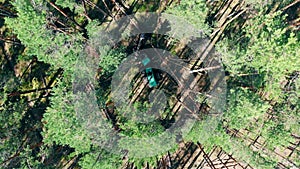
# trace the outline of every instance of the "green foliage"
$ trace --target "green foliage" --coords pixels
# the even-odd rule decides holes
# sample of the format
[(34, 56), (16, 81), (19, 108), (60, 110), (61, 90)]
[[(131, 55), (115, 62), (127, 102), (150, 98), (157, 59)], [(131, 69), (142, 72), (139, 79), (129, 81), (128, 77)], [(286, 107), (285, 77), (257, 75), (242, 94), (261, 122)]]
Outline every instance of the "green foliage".
[(81, 124), (77, 122), (76, 114), (72, 100), (73, 100), (73, 93), (66, 88), (66, 86), (69, 86), (68, 82), (60, 81), (57, 86), (53, 90), (53, 95), (51, 98), (51, 106), (49, 107), (44, 115), (44, 119), (43, 119), (46, 123), (44, 127), (43, 138), (44, 136), (44, 142), (48, 144), (52, 144), (54, 142), (58, 144), (67, 145), (76, 149), (76, 152), (80, 153), (89, 151), (91, 143), (87, 134), (85, 130), (82, 130)]
[[(149, 117), (154, 115), (152, 115), (147, 113), (147, 111), (152, 106), (146, 102), (142, 103), (141, 102), (137, 102), (133, 104), (133, 109), (129, 109), (124, 107), (123, 106), (121, 110), (118, 110), (119, 114), (119, 126), (122, 130), (121, 133), (127, 136), (134, 138), (139, 138), (155, 136), (163, 132), (164, 128), (160, 123), (159, 119), (154, 119), (156, 117)], [(146, 119), (153, 119), (153, 120), (154, 121), (147, 122), (143, 122), (143, 120), (148, 120)]]
[(295, 142), (295, 140), (291, 135), (290, 131), (286, 129), (286, 128), (284, 125), (274, 121), (268, 121), (266, 122), (265, 122), (263, 127), (262, 128), (261, 136), (266, 139), (266, 144), (267, 148), (271, 149), (271, 150), (277, 147), (281, 147), (285, 145), (287, 145), (291, 142)]
[(23, 135), (19, 130), (22, 125), (21, 121), (24, 115), (27, 110), (27, 104), (26, 99), (15, 98), (13, 99), (7, 96), (17, 88), (19, 82), (13, 75), (11, 71), (6, 71), (0, 70), (1, 86), (0, 111), (0, 143), (1, 141), (0, 148), (0, 161), (3, 162), (9, 158), (18, 151), (19, 147), (23, 146), (22, 145)]
[(40, 61), (45, 61), (43, 62), (49, 63), (57, 68), (63, 68), (67, 71), (72, 70), (79, 53), (82, 51), (81, 42), (82, 44), (82, 36), (79, 34), (66, 35), (66, 34), (55, 31), (47, 28), (47, 19), (46, 10), (41, 11), (43, 12), (38, 11), (31, 5), (31, 1), (25, 0), (26, 1), (16, 0), (13, 4), (18, 12), (18, 18), (5, 18), (5, 22), (10, 28), (14, 30), (18, 37), (26, 47), (27, 55), (36, 55)]
[[(49, 1), (41, 0), (14, 0), (13, 4), (17, 17), (5, 17), (5, 24), (14, 32), (25, 47), (25, 51), (21, 48), (17, 49), (2, 44), (10, 42), (14, 45), (18, 44), (14, 37), (3, 37), (1, 44), (5, 50), (21, 50), (11, 52), (1, 59), (0, 77), (1, 81), (0, 108), (0, 161), (9, 161), (0, 167), (13, 168), (62, 168), (62, 164), (74, 157), (79, 159), (79, 167), (76, 160), (71, 166), (85, 168), (119, 168), (123, 162), (122, 158), (98, 147), (103, 139), (108, 140), (107, 128), (120, 127), (119, 149), (129, 148), (128, 154), (129, 162), (134, 162), (137, 168), (142, 168), (148, 163), (152, 166), (156, 166), (156, 160), (162, 157), (167, 150), (175, 151), (177, 145), (170, 145), (165, 142), (176, 142), (176, 134), (159, 137), (153, 137), (164, 133), (165, 129), (159, 119), (144, 123), (136, 121), (137, 117), (148, 118), (153, 117), (148, 114), (143, 114), (151, 105), (139, 103), (133, 104), (137, 111), (122, 109), (115, 110), (117, 116), (116, 125), (107, 119), (107, 124), (97, 122), (97, 118), (92, 118), (87, 124), (83, 123), (84, 118), (97, 117), (88, 108), (88, 100), (80, 102), (73, 102), (74, 97), (73, 84), (80, 77), (84, 82), (99, 72), (101, 82), (110, 78), (126, 55), (125, 47), (116, 46), (110, 50), (97, 39), (85, 46), (86, 38), (105, 36), (99, 33), (100, 25), (104, 24), (94, 20), (90, 21), (88, 15), (104, 7), (102, 3), (96, 3), (100, 8), (87, 1), (82, 5), (80, 1), (64, 0)], [(288, 145), (295, 141), (291, 136), (292, 132), (299, 136), (300, 84), (299, 76), (300, 64), (299, 56), (300, 51), (299, 32), (294, 32), (288, 28), (286, 16), (278, 12), (265, 14), (272, 9), (273, 1), (267, 5), (254, 0), (247, 0), (246, 4), (250, 5), (258, 14), (247, 21), (241, 33), (224, 39), (220, 44), (219, 51), (224, 54), (222, 58), (225, 67), (229, 74), (229, 81), (228, 108), (222, 119), (210, 117), (202, 121), (197, 121), (190, 132), (184, 137), (184, 141), (200, 142), (206, 150), (210, 150), (215, 146), (221, 147), (225, 151), (231, 154), (239, 160), (248, 163), (255, 168), (274, 168), (279, 160), (271, 153), (260, 150), (253, 151), (246, 143), (247, 136), (232, 137), (224, 131), (224, 125), (230, 129), (246, 129), (261, 136), (265, 143), (266, 148), (270, 150)], [(208, 9), (204, 0), (183, 0), (166, 7), (166, 12), (177, 16), (191, 23), (196, 29), (200, 29), (209, 35), (211, 29), (206, 23)], [(45, 87), (51, 78), (39, 75), (63, 68), (63, 75), (56, 78), (50, 95), (46, 92), (35, 92), (14, 96), (8, 95), (19, 90), (23, 91)], [(24, 76), (20, 77), (16, 65), (7, 66), (9, 61), (15, 64), (14, 60), (25, 60), (37, 57), (37, 63), (40, 67), (30, 66)], [(110, 91), (109, 82), (96, 86), (96, 96), (101, 108), (106, 108)], [(91, 61), (80, 65), (80, 59), (92, 61), (96, 58), (101, 71), (96, 73), (90, 66)], [(131, 155), (149, 155), (153, 153), (155, 148), (163, 151), (154, 157), (135, 158)], [(38, 98), (33, 111), (28, 103), (28, 99)], [(84, 47), (95, 47), (95, 53), (84, 52)], [(168, 115), (170, 110), (159, 112), (161, 120)], [(79, 118), (76, 113), (78, 106), (85, 113)], [(294, 163), (299, 164), (299, 152), (296, 150)], [(205, 96), (199, 96), (198, 101), (208, 104)], [(279, 4), (280, 9), (293, 1), (289, 0)], [(131, 114), (126, 118), (121, 116), (123, 112)], [(178, 30), (182, 33), (190, 33), (182, 31), (185, 25)], [(272, 105), (263, 100), (271, 100)], [(1, 30), (3, 35), (7, 35), (6, 31)], [(92, 73), (87, 78), (85, 73)], [(253, 7), (257, 2), (259, 7)], [(5, 9), (4, 12), (14, 11)], [(55, 4), (59, 9), (53, 8)], [(155, 3), (151, 3), (154, 9)], [(83, 81), (78, 84), (84, 85)]]
[(274, 3), (277, 3), (278, 7), (281, 8), (286, 6), (287, 5), (292, 3), (294, 1), (292, 0), (287, 0), (283, 1), (271, 0), (266, 1), (256, 0), (245, 0), (245, 5), (249, 6), (253, 9), (254, 9), (261, 11), (269, 10), (267, 9), (270, 8), (274, 7)]
[(203, 0), (197, 0), (193, 1), (187, 0), (181, 0), (180, 3), (173, 6), (169, 7), (165, 10), (166, 13), (175, 15), (187, 21), (193, 25), (195, 27), (193, 28), (199, 29), (204, 32), (204, 33), (209, 34), (210, 30), (209, 26), (205, 23), (206, 16), (208, 11), (208, 9), (206, 6), (206, 2)]
[(81, 157), (79, 164), (82, 168), (83, 169), (96, 169), (100, 168), (103, 169), (113, 169), (121, 167), (122, 161), (121, 157), (110, 153), (105, 150), (102, 150), (98, 148), (94, 148), (92, 151), (84, 155), (82, 159)]
[(276, 115), (280, 116), (280, 120), (285, 127), (285, 129), (297, 135), (299, 135), (300, 133), (299, 127), (300, 123), (300, 95), (296, 95), (293, 92), (288, 95), (286, 101), (276, 106), (276, 111), (278, 114)]
[(273, 169), (276, 165), (278, 161), (279, 160), (260, 151), (254, 151), (243, 142), (242, 140), (228, 136), (220, 126), (219, 128), (216, 140), (215, 145), (219, 146), (226, 152), (230, 154), (232, 153), (234, 157), (241, 161), (243, 161), (255, 168), (269, 169)]
[(147, 162), (149, 166), (155, 167), (157, 162), (157, 159), (161, 158), (159, 157), (161, 156), (156, 156), (154, 157), (141, 158), (129, 159), (129, 162), (134, 163), (135, 167), (140, 168), (144, 168), (147, 166)]
[(97, 58), (96, 62), (100, 62), (98, 64), (101, 70), (99, 74), (101, 76), (111, 77), (118, 67), (123, 59), (127, 57), (126, 51), (126, 48), (122, 46), (118, 46), (118, 48), (110, 48), (105, 42), (99, 41), (104, 39), (99, 37), (102, 33), (103, 32), (99, 30), (104, 30), (103, 26), (99, 26), (99, 22), (95, 21), (91, 21), (86, 27), (89, 38), (91, 38), (88, 45), (86, 47), (87, 57), (93, 57)]
[[(118, 113), (118, 125), (121, 130), (120, 133), (121, 138), (119, 141), (119, 148), (128, 150), (129, 161), (134, 163), (137, 168), (141, 168), (145, 167), (147, 163), (151, 166), (155, 167), (157, 159), (161, 158), (167, 151), (175, 151), (177, 147), (177, 144), (170, 144), (176, 142), (175, 134), (171, 136), (171, 135), (165, 133), (165, 129), (159, 120), (160, 119), (146, 112), (152, 106), (146, 102), (135, 102), (131, 111), (123, 107), (122, 109), (117, 109)], [(153, 121), (143, 122), (143, 119), (152, 119), (153, 117)]]
[(122, 124), (120, 124), (120, 128), (123, 129), (122, 135), (123, 134), (133, 138), (137, 137), (141, 137), (141, 138), (145, 137), (154, 136), (164, 131), (164, 129), (162, 125), (157, 121), (145, 124), (143, 123), (138, 123), (131, 120), (129, 120)]
[[(7, 128), (11, 128), (11, 129), (20, 127), (20, 121), (22, 118), (22, 116), (26, 110), (26, 104), (25, 100), (21, 100), (19, 99), (15, 101), (18, 101), (17, 104), (13, 103), (14, 102), (9, 101), (5, 104), (4, 104), (0, 107), (1, 109), (0, 121), (1, 127), (2, 129)], [(5, 132), (1, 133), (4, 134), (4, 133)]]
[(155, 167), (156, 161), (156, 159), (159, 159), (169, 151), (170, 152), (175, 152), (175, 150), (179, 147), (175, 144), (171, 144), (169, 143), (174, 143), (176, 139), (174, 135), (170, 135), (166, 134), (164, 135), (160, 135), (160, 137), (145, 137), (137, 139), (128, 138), (124, 138), (120, 140), (119, 145), (121, 149), (125, 149), (128, 150), (128, 155), (129, 161), (134, 162), (137, 167), (140, 168), (145, 167), (147, 162), (151, 166)]
[(124, 49), (111, 49), (113, 50), (109, 50), (105, 55), (101, 56), (100, 62), (99, 63), (99, 67), (102, 68), (102, 74), (110, 74), (114, 73), (123, 59), (127, 56), (124, 51)]
[(199, 142), (205, 147), (205, 151), (209, 151), (215, 146), (221, 147), (225, 152), (231, 154), (240, 161), (243, 161), (249, 164), (255, 168), (274, 168), (277, 162), (275, 158), (270, 157), (262, 152), (255, 152), (250, 148), (241, 140), (237, 138), (234, 138), (227, 134), (224, 130), (221, 123), (217, 124), (211, 121), (213, 125), (218, 125), (217, 129), (211, 130), (210, 128), (204, 127), (206, 124), (199, 122), (194, 125), (193, 128), (189, 134), (185, 139), (189, 141), (190, 140), (196, 143)]
[(286, 25), (284, 21), (285, 17), (282, 17), (279, 12), (274, 13), (275, 14), (258, 15), (251, 19), (245, 29), (245, 40), (247, 43), (243, 43), (239, 46), (239, 42), (231, 41), (229, 47), (237, 49), (234, 51), (226, 51), (225, 47), (221, 51), (225, 54), (222, 59), (228, 71), (234, 76), (247, 73), (258, 73), (264, 75), (264, 90), (268, 95), (268, 99), (282, 100), (284, 95), (283, 95), (281, 83), (285, 80), (287, 75), (300, 69), (300, 63), (299, 59), (300, 48), (296, 34), (287, 30)]
[(248, 127), (251, 126), (251, 123), (254, 123), (256, 119), (262, 118), (263, 116), (271, 106), (267, 103), (261, 100), (256, 94), (251, 91), (247, 89), (242, 88), (239, 88), (235, 89), (231, 89), (231, 90), (228, 97), (228, 106), (226, 111), (224, 114), (223, 118), (225, 121), (225, 125), (229, 125), (230, 128), (238, 129), (243, 129)]
[[(100, 23), (96, 20), (92, 20), (92, 21), (88, 23), (86, 27), (87, 33), (89, 37), (89, 38), (101, 36), (99, 34), (99, 30), (101, 30), (104, 28), (100, 26), (102, 24)], [(93, 39), (91, 39), (92, 42), (91, 45), (94, 45)], [(95, 40), (97, 42), (98, 42), (96, 38)]]
[(206, 117), (210, 119), (208, 119), (199, 121), (196, 121), (192, 128), (189, 132), (185, 137), (184, 140), (189, 141), (191, 141), (195, 143), (200, 142), (208, 152), (209, 151), (215, 146), (216, 142), (220, 141), (223, 142), (219, 139), (223, 139), (220, 137), (215, 137), (216, 132), (217, 134), (217, 128), (212, 128), (218, 124), (218, 119), (216, 118), (210, 117)]
[[(295, 141), (290, 133), (298, 133), (299, 123), (297, 123), (299, 111), (298, 105), (299, 95), (296, 94), (298, 90), (296, 86), (297, 82), (295, 73), (300, 70), (299, 53), (299, 33), (288, 30), (286, 22), (286, 17), (279, 12), (265, 14), (266, 10), (259, 9), (257, 15), (247, 21), (244, 31), (240, 34), (224, 39), (219, 45), (218, 49), (222, 54), (222, 60), (226, 69), (229, 73), (229, 83), (230, 91), (228, 101), (228, 107), (227, 111), (224, 115), (225, 124), (230, 128), (239, 129), (247, 129), (261, 137), (266, 141), (264, 147), (270, 150), (274, 150), (274, 148), (280, 148), (284, 145), (286, 146)], [(260, 151), (255, 152), (247, 152), (252, 154), (252, 161), (247, 161), (252, 166), (256, 168), (274, 168), (278, 158)], [(261, 99), (272, 100), (273, 102), (272, 106)], [(239, 150), (244, 149), (235, 143)], [(270, 115), (268, 114), (272, 114), (272, 118), (268, 119)], [(240, 87), (247, 87), (247, 90)], [(295, 77), (292, 81), (290, 77)]]
[(76, 1), (72, 0), (56, 0), (55, 3), (55, 4), (60, 6), (64, 8), (69, 8), (70, 10), (74, 10), (75, 15), (76, 14), (79, 14), (84, 12), (84, 10), (83, 6), (76, 3)]

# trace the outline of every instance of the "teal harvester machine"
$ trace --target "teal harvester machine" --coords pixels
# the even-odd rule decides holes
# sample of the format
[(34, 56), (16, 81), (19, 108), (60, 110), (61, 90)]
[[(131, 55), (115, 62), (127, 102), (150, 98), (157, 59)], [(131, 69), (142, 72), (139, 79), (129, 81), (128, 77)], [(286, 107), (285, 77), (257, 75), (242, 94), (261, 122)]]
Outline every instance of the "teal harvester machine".
[[(149, 83), (149, 87), (151, 88), (157, 86), (158, 84), (155, 78), (154, 73), (152, 68), (149, 67), (145, 69), (145, 73), (148, 81)], [(145, 67), (150, 61), (150, 59), (147, 57), (142, 60), (142, 63)]]

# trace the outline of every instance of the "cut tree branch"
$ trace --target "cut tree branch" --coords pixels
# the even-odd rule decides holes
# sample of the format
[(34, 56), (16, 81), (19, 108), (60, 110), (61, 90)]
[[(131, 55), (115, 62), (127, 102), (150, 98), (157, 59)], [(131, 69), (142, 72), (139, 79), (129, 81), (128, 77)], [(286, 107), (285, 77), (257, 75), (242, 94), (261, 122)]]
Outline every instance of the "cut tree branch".
[(203, 72), (210, 70), (218, 69), (222, 67), (220, 66), (212, 66), (214, 67), (203, 68), (195, 70), (191, 70), (190, 73)]

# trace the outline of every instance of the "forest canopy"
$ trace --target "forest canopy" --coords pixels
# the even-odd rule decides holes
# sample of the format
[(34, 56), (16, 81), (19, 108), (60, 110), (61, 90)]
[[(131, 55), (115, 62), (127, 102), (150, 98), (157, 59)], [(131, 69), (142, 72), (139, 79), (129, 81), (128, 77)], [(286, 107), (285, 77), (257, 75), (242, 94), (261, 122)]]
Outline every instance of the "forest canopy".
[[(98, 168), (102, 169), (129, 168), (200, 168), (217, 166), (225, 168), (230, 162), (224, 162), (221, 152), (234, 161), (232, 165), (262, 169), (273, 168), (300, 168), (300, 42), (300, 0), (275, 1), (237, 0), (228, 1), (194, 0), (162, 1), (120, 0), (0, 0), (0, 18), (1, 34), (0, 39), (1, 67), (0, 72), (1, 84), (0, 107), (0, 168)], [(132, 89), (125, 106), (119, 108), (113, 97), (112, 80), (120, 65), (128, 60), (130, 55), (142, 50), (155, 48), (163, 49), (178, 57), (196, 79), (191, 88), (195, 92), (187, 94), (179, 92), (181, 88), (176, 78), (169, 73), (146, 66), (157, 62), (143, 58), (142, 63), (147, 69), (136, 74), (130, 83)], [(174, 38), (169, 31), (165, 35), (147, 32), (125, 38), (109, 47), (101, 45), (110, 42), (96, 42), (94, 37), (107, 37), (101, 31), (120, 19), (134, 14), (152, 12), (180, 18), (190, 24), (181, 26), (179, 32), (186, 35), (190, 34), (189, 25), (199, 32), (188, 41)], [(176, 128), (171, 135), (163, 134), (182, 118), (181, 109), (189, 110), (196, 120), (187, 133), (181, 128)], [(166, 100), (164, 109), (152, 116), (146, 113), (153, 105), (148, 98), (156, 90), (163, 91)], [(92, 111), (89, 100), (73, 99), (80, 95), (84, 98), (94, 98), (98, 110)], [(106, 142), (118, 144), (117, 153), (104, 147)], [(194, 95), (195, 109), (186, 106), (184, 102)], [(217, 92), (220, 88), (224, 89), (224, 97), (212, 95), (212, 91)], [(216, 73), (217, 84), (209, 73), (219, 70), (220, 74)], [(150, 122), (137, 122), (138, 118), (152, 118)], [(147, 142), (147, 138), (153, 138), (162, 135), (161, 139)], [(163, 150), (152, 156), (145, 156), (153, 153), (154, 149)], [(132, 154), (143, 152), (144, 157), (139, 158)], [(78, 111), (86, 112), (85, 116), (78, 115)], [(219, 117), (212, 114), (213, 110), (219, 113)], [(223, 79), (226, 85), (218, 86)], [(201, 39), (201, 44), (191, 42)], [(214, 108), (222, 103), (222, 109)], [(136, 144), (133, 139), (139, 140), (141, 144)], [(155, 27), (158, 31), (164, 24)], [(202, 50), (193, 52), (193, 47)], [(132, 17), (133, 26), (137, 19)], [(85, 72), (89, 72), (92, 76), (86, 76)], [(160, 99), (162, 95), (153, 95)], [(116, 132), (118, 137), (112, 137)]]

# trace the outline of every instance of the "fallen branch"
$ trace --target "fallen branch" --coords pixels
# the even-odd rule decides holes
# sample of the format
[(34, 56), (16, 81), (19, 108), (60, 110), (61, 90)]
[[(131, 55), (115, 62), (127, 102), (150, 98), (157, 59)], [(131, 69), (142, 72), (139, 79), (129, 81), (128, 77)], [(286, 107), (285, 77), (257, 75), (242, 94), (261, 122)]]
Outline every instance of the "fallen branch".
[(283, 11), (282, 12), (295, 5), (300, 2), (300, 0), (297, 0), (292, 3), (286, 6), (279, 11)]
[(80, 30), (80, 31), (85, 30), (80, 26), (82, 25), (79, 25), (76, 21), (71, 18), (64, 12), (56, 5), (52, 2), (48, 2), (50, 5), (58, 11), (69, 20), (73, 22), (76, 26), (76, 28)]
[(191, 70), (190, 73), (203, 72), (210, 70), (212, 70), (217, 69), (222, 67), (220, 66), (212, 66), (214, 67), (202, 68), (195, 70)]

